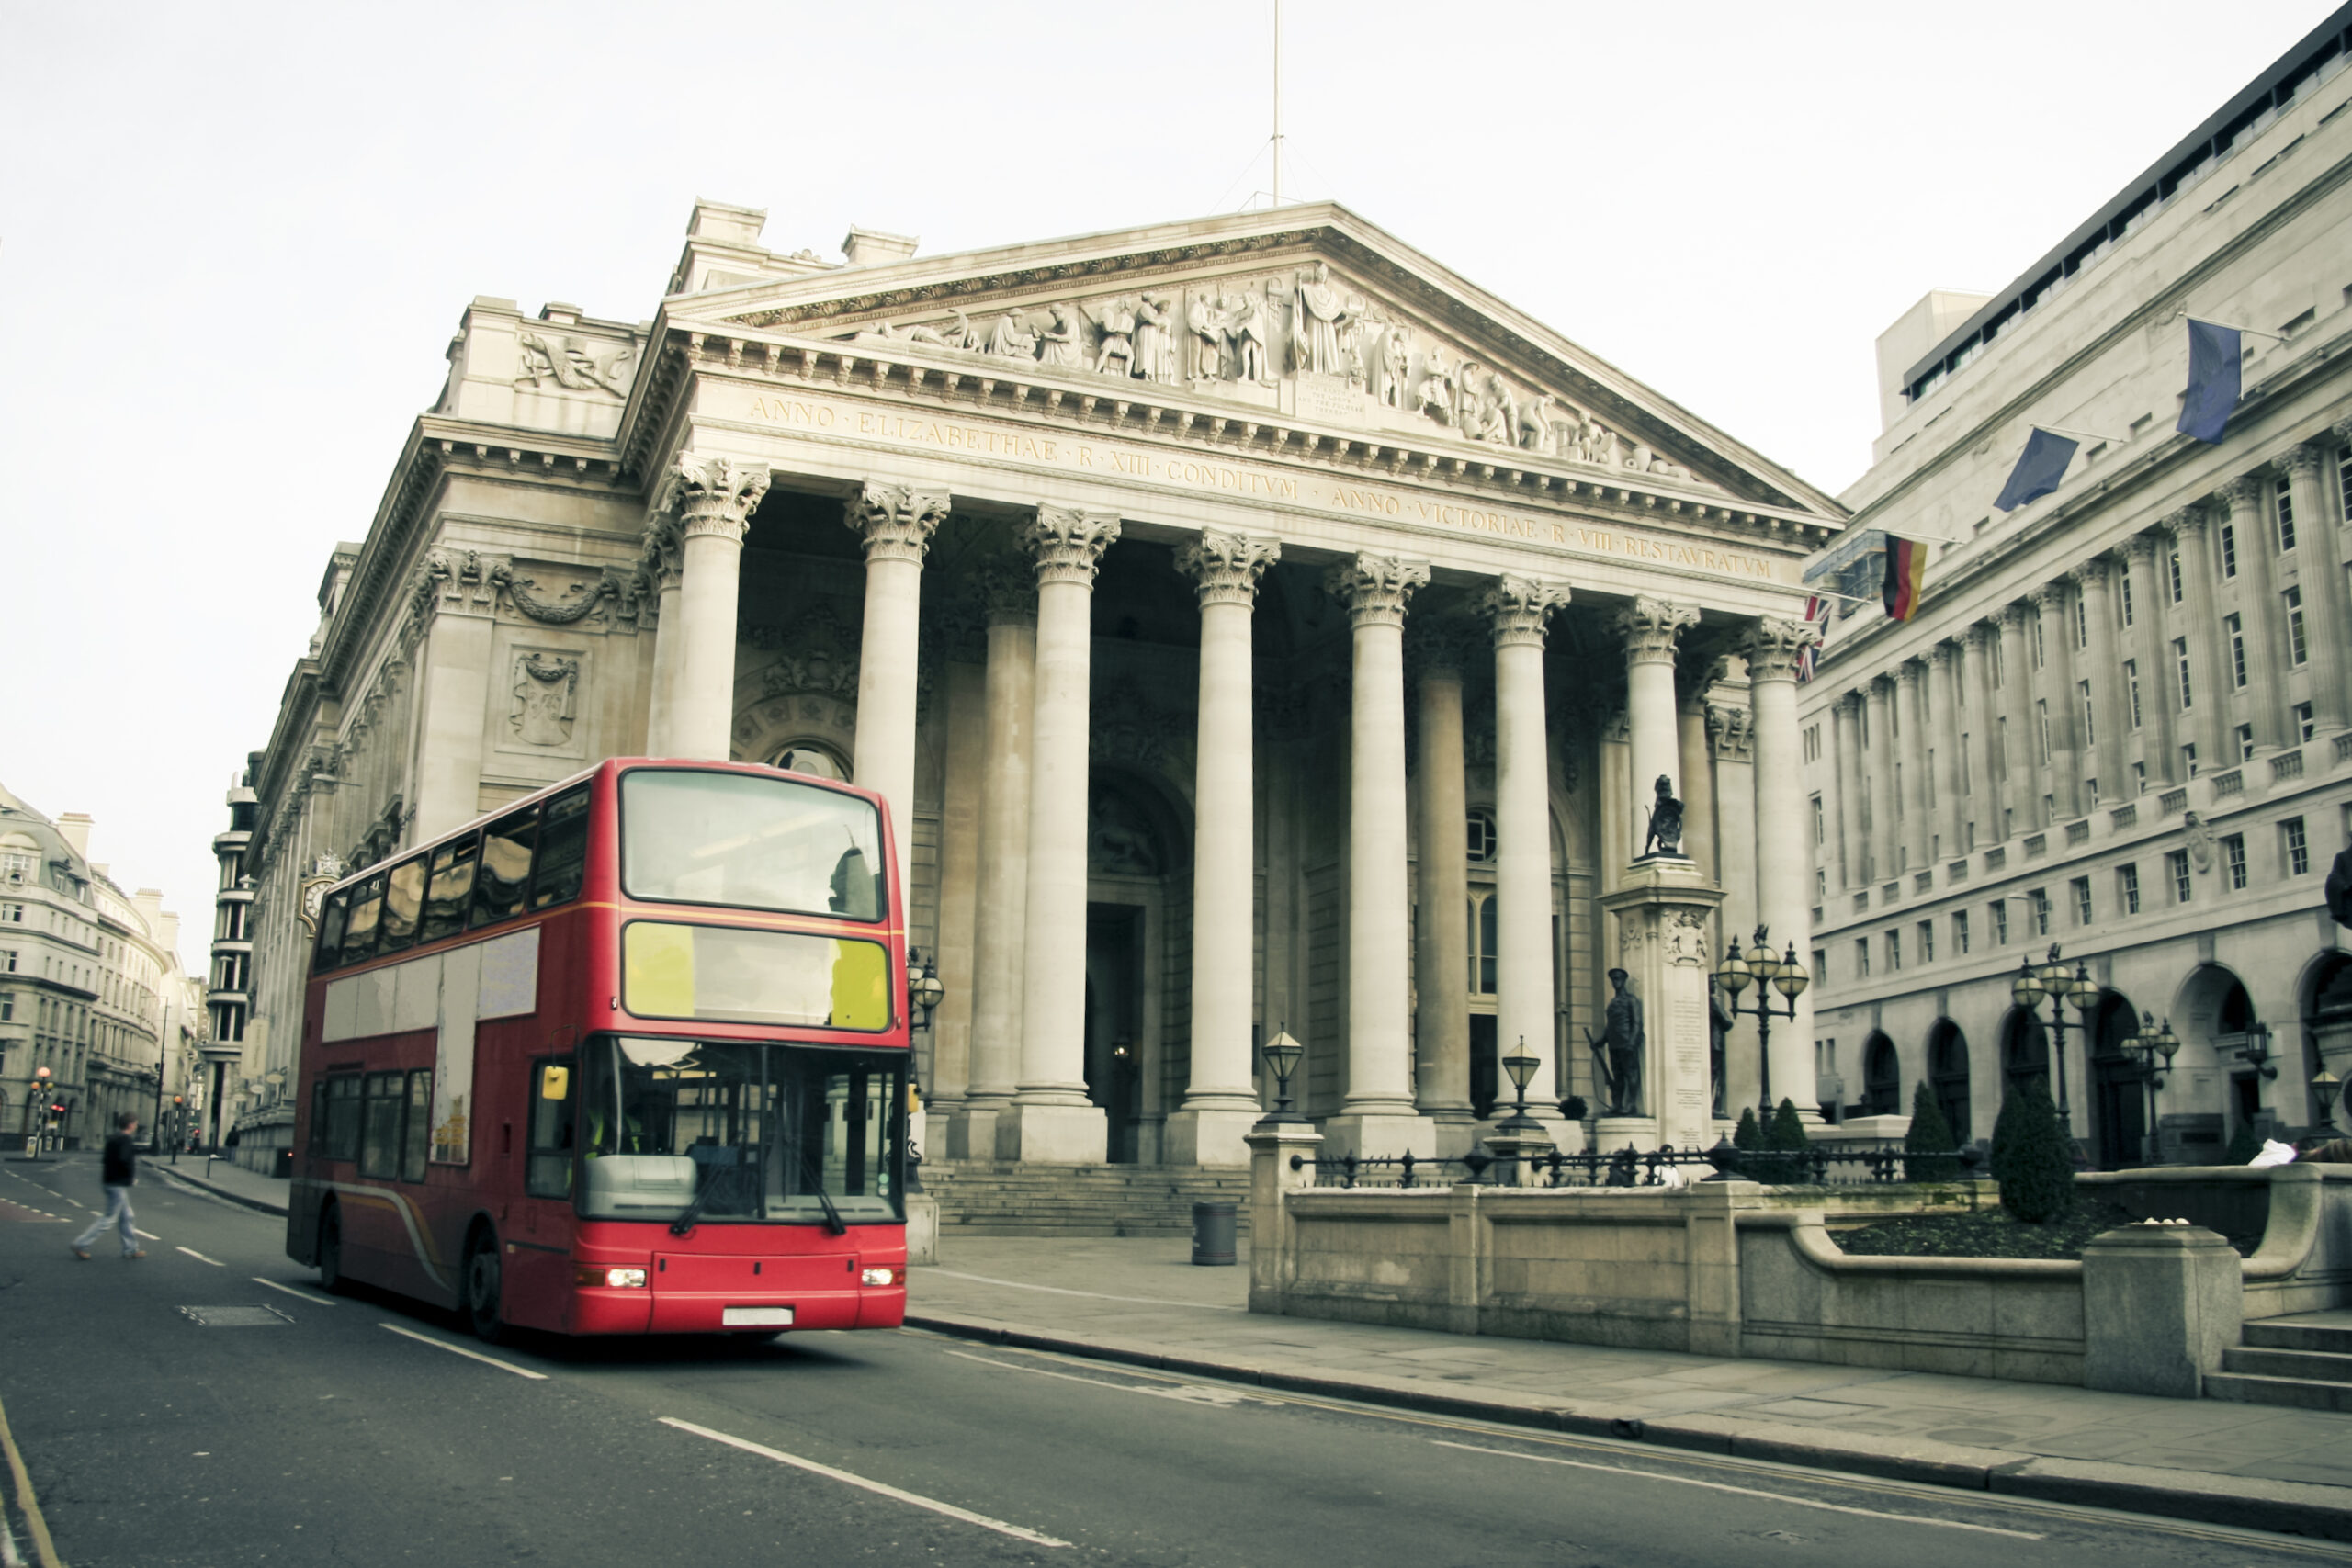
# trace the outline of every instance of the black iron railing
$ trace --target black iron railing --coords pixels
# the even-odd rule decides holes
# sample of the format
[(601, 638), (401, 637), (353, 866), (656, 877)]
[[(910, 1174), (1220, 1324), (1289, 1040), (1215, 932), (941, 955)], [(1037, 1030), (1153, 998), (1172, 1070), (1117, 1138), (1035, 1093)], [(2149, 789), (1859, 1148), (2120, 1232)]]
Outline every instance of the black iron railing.
[[(1657, 1149), (1497, 1156), (1477, 1151), (1457, 1156), (1291, 1156), (1293, 1171), (1312, 1168), (1317, 1188), (1440, 1188), (1459, 1182), (1555, 1189), (1659, 1187), (1676, 1184), (1668, 1171), (1679, 1171), (1685, 1182), (1723, 1176), (1773, 1185), (1849, 1185), (1963, 1179), (1976, 1174), (1982, 1156), (1974, 1148), (1955, 1154), (1921, 1155), (1898, 1145), (1859, 1146), (1828, 1144), (1799, 1151), (1736, 1150), (1723, 1143), (1708, 1149), (1661, 1147)], [(1532, 1157), (1531, 1179), (1521, 1182), (1518, 1168)]]

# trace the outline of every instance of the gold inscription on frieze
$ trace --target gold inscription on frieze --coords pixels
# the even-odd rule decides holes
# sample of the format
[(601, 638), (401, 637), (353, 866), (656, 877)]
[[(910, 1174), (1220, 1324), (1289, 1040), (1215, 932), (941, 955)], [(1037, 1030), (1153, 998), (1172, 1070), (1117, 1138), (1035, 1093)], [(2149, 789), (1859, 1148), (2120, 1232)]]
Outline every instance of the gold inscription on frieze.
[(1372, 516), (1558, 547), (1589, 555), (1658, 564), (1759, 581), (1794, 581), (1795, 563), (1593, 524), (1547, 519), (1508, 510), (1462, 504), (1405, 491), (1119, 445), (856, 407), (817, 397), (753, 391), (743, 413), (757, 423), (850, 435), (902, 446), (926, 447), (1240, 497), (1291, 502), (1350, 514)]

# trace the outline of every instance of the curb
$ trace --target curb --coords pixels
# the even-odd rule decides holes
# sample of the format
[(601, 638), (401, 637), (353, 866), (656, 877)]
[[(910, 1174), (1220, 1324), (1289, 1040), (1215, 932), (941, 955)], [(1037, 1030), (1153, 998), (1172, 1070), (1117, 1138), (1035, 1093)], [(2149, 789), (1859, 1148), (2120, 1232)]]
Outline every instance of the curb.
[(909, 1314), (904, 1325), (991, 1345), (1057, 1352), (1098, 1360), (1426, 1414), (1820, 1469), (1843, 1473), (2333, 1540), (2352, 1540), (2352, 1490), (2316, 1483), (2277, 1481), (2135, 1465), (2075, 1461), (1917, 1439), (1896, 1444), (1852, 1434), (1850, 1446), (1826, 1440), (1829, 1434), (1793, 1425), (1701, 1416), (1650, 1419), (1622, 1417), (1525, 1401), (1487, 1399), (1414, 1387), (1166, 1354), (1141, 1345), (1073, 1337), (1023, 1326)]
[(151, 1165), (148, 1168), (164, 1179), (187, 1185), (203, 1193), (248, 1209), (282, 1218), (289, 1213), (287, 1205), (272, 1203), (237, 1192), (197, 1176)]

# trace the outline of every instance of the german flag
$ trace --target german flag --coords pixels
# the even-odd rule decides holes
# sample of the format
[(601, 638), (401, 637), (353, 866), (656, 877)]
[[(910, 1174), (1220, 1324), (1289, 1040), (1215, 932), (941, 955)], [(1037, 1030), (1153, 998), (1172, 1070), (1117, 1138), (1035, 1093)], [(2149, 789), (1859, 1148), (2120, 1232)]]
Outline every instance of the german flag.
[(1927, 552), (1924, 542), (1903, 539), (1887, 534), (1882, 596), (1887, 615), (1894, 621), (1906, 622), (1917, 613), (1922, 592)]

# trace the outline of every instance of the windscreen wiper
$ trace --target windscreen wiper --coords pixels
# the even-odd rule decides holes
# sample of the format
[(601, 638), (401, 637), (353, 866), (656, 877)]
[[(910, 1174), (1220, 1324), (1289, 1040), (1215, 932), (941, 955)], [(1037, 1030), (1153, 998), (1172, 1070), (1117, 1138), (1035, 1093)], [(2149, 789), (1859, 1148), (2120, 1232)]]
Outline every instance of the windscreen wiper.
[(716, 1199), (722, 1185), (731, 1185), (741, 1167), (714, 1167), (710, 1178), (695, 1196), (685, 1210), (668, 1226), (672, 1235), (683, 1237), (691, 1232), (707, 1206)]
[(845, 1235), (846, 1225), (832, 1198), (824, 1187), (812, 1157), (804, 1152), (801, 1160), (804, 1175), (825, 1213), (829, 1234), (837, 1236)]

